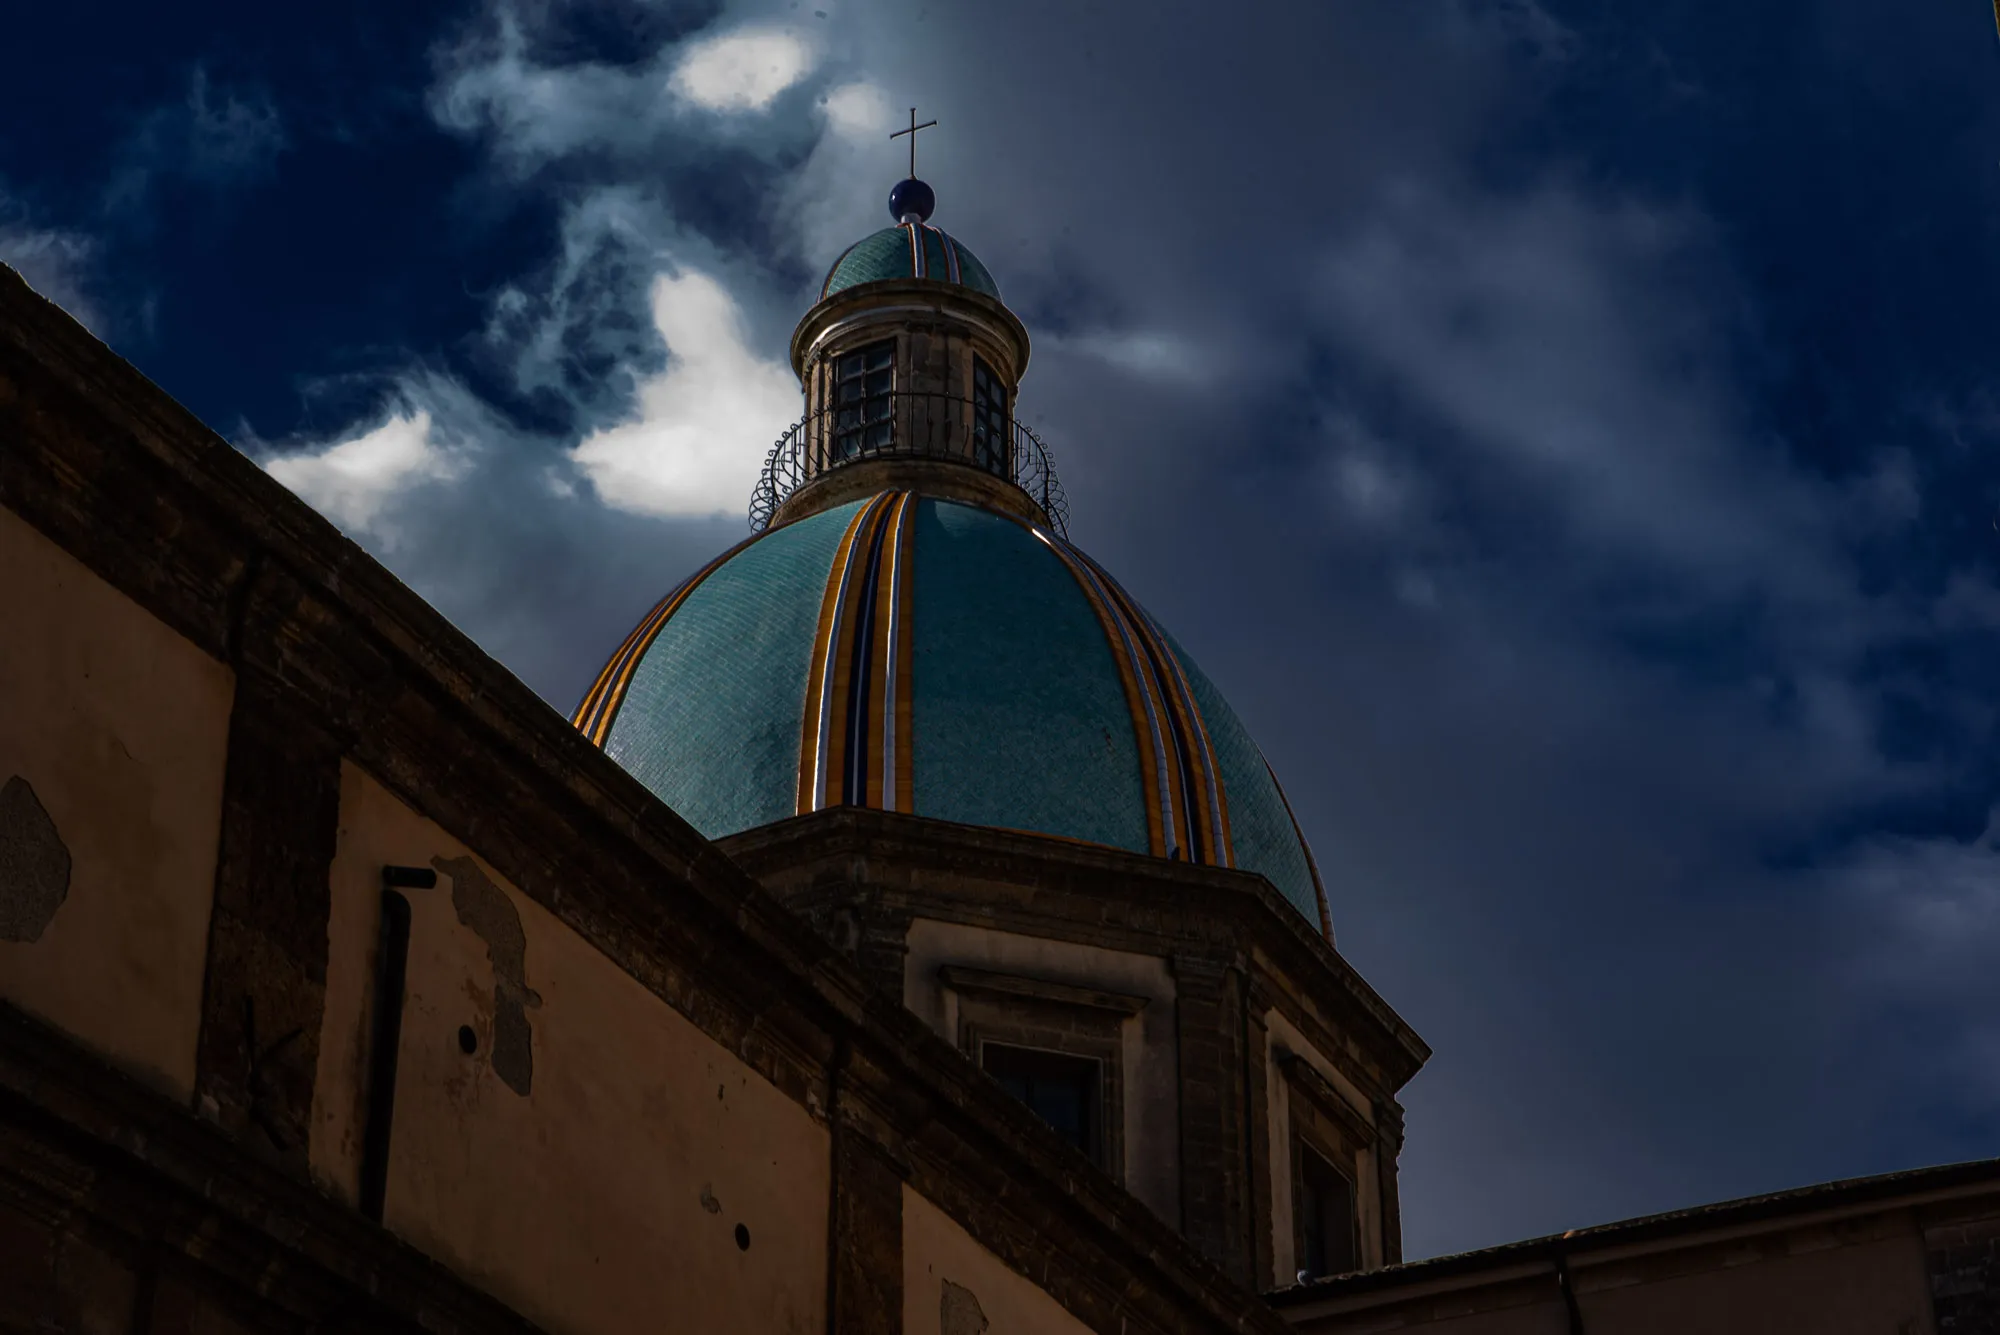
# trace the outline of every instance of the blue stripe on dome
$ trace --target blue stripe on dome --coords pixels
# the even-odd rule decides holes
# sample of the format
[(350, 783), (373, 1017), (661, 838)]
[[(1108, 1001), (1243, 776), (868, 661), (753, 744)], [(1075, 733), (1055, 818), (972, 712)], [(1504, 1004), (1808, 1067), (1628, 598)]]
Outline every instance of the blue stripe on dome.
[(1090, 841), (1144, 853), (1149, 850), (1144, 796), (1125, 692), (1103, 630), (1078, 584), (1056, 554), (1016, 522), (971, 506), (926, 498), (918, 507), (915, 537), (916, 618), (913, 676), (915, 814), (963, 823), (1024, 830)]
[(725, 562), (689, 594), (658, 633), (637, 669), (603, 749), (704, 835), (712, 839), (794, 815), (807, 674), (826, 575), (848, 521), (861, 502), (854, 502), (770, 531)]
[(954, 281), (953, 270), (943, 238), (944, 234), (936, 229), (926, 226), (919, 229), (923, 244), (924, 275), (942, 281)]

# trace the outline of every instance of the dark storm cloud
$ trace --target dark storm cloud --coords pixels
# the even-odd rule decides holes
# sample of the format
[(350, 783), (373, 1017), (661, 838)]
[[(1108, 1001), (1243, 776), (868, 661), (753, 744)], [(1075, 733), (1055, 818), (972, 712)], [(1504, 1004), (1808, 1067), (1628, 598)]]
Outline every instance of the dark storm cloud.
[[(770, 379), (825, 262), (881, 218), (900, 153), (883, 136), (911, 103), (943, 122), (920, 149), (946, 225), (984, 257), (1036, 339), (1021, 411), (1058, 450), (1081, 542), (1121, 575), (1221, 684), (1268, 752), (1326, 871), (1341, 948), (1438, 1050), (1410, 1090), (1404, 1219), (1413, 1256), (1823, 1178), (1992, 1152), (1992, 954), (2000, 946), (1990, 663), (2000, 642), (1991, 320), (1991, 133), (1999, 130), (1990, 31), (1979, 13), (1895, 26), (1893, 60), (1874, 59), (1859, 5), (1649, 6), (1641, 16), (1529, 3), (1049, 4), (841, 6), (494, 8), (428, 40), (429, 84), (376, 90), (425, 107), (452, 206), (382, 250), (383, 280), (422, 295), (417, 333), (346, 331), (303, 366), (305, 413), (235, 433), (259, 457), (293, 459), (300, 487), (560, 709), (653, 598), (743, 530), (722, 463), (692, 476), (665, 466), (721, 435), (740, 462), (796, 411)], [(578, 445), (653, 442), (651, 493)], [(428, 197), (414, 168), (368, 202), (385, 227)], [(530, 241), (500, 260), (476, 248), (495, 218)], [(441, 216), (465, 226), (465, 244), (416, 251)], [(700, 337), (688, 321), (720, 310), (736, 335)]]

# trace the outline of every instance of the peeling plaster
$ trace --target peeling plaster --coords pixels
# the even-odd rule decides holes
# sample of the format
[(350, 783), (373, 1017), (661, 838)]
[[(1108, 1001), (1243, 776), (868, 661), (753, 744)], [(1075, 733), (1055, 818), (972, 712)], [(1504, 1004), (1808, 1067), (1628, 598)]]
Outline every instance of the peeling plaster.
[(520, 915), (509, 896), (489, 879), (472, 858), (432, 858), (432, 866), (452, 880), (452, 903), (459, 921), (485, 942), (494, 977), (494, 1001), (491, 1064), (496, 1075), (518, 1095), (526, 1097), (531, 1090), (533, 1067), (532, 1031), (526, 1010), (540, 1007), (541, 997), (525, 983), (525, 934)]
[(32, 944), (38, 941), (66, 900), (71, 876), (72, 857), (55, 824), (26, 779), (15, 774), (0, 789), (0, 940)]
[(947, 1279), (942, 1281), (940, 1312), (940, 1335), (980, 1335), (988, 1329), (989, 1322), (975, 1294), (970, 1290)]

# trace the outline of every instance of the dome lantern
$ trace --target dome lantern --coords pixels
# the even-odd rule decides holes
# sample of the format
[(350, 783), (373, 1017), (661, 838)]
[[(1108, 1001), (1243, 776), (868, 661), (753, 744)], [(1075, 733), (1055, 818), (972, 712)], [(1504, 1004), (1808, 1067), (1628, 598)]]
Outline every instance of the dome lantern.
[(911, 138), (910, 173), (889, 191), (888, 206), (895, 223), (852, 244), (830, 265), (815, 305), (803, 316), (792, 338), (791, 359), (805, 399), (805, 415), (773, 447), (750, 508), (753, 529), (784, 525), (891, 485), (995, 508), (1060, 534), (1066, 527), (1066, 505), (1045, 447), (1015, 416), (1017, 393), (1030, 356), (1027, 331), (1003, 300), (990, 272), (968, 247), (929, 221), (937, 207), (936, 191), (916, 175), (915, 136), (937, 122), (918, 123), (912, 108), (909, 126), (891, 136)]

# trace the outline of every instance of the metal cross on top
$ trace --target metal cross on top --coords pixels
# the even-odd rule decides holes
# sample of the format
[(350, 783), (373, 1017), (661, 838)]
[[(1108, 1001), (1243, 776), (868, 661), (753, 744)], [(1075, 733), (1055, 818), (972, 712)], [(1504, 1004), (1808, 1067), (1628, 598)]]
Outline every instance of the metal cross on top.
[[(938, 123), (935, 118), (920, 125), (915, 121), (916, 110), (913, 106), (910, 110), (910, 127), (892, 133), (891, 139), (907, 135), (911, 138), (909, 176), (914, 179), (916, 175), (915, 159), (916, 155), (916, 133), (922, 129), (934, 127)], [(1996, 5), (2000, 5), (2000, 0), (1996, 0)]]

